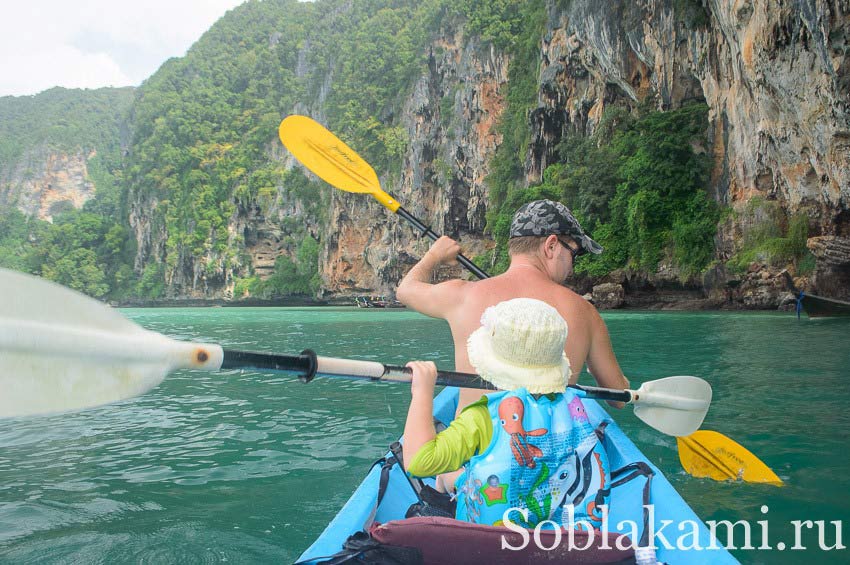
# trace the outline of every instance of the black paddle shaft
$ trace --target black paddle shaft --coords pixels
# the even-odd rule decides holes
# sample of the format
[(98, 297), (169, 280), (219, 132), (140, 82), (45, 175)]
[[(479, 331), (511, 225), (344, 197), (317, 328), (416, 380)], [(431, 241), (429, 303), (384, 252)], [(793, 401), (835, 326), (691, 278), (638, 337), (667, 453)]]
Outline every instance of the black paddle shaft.
[[(376, 362), (366, 362), (358, 361), (320, 357), (310, 350), (305, 350), (298, 355), (272, 354), (267, 353), (224, 350), (224, 358), (220, 369), (257, 369), (288, 373), (297, 376), (302, 382), (309, 383), (316, 375), (335, 377), (343, 377), (381, 382), (410, 382), (411, 369), (405, 366), (387, 365)], [(496, 387), (476, 374), (438, 370), (436, 385), (495, 390)], [(631, 391), (609, 389), (589, 386), (569, 385), (569, 387), (583, 392), (585, 397), (610, 401), (630, 402), (636, 399)]]
[[(442, 386), (449, 386), (467, 388), (473, 388), (493, 390), (500, 390), (495, 386), (476, 374), (438, 370), (436, 384)], [(568, 388), (583, 392), (585, 397), (599, 400), (614, 401), (628, 403), (636, 399), (630, 390), (619, 390), (590, 386), (571, 384)], [(386, 375), (411, 374), (412, 370), (408, 367), (384, 365)]]
[[(396, 212), (400, 216), (406, 220), (418, 230), (422, 233), (420, 234), (429, 238), (435, 242), (440, 236), (403, 208), (399, 207)], [(480, 279), (484, 279), (489, 278), (489, 275), (478, 267), (470, 260), (460, 253), (457, 257), (458, 262), (470, 272)]]
[(268, 353), (225, 350), (221, 369), (264, 369), (279, 372), (284, 372), (300, 375), (316, 374), (316, 359), (315, 354), (310, 355), (306, 351), (300, 355), (272, 354)]
[[(224, 350), (224, 357), (220, 369), (256, 369), (287, 373), (297, 376), (305, 383), (310, 382), (316, 375), (360, 379), (389, 382), (409, 382), (412, 371), (409, 367), (376, 363), (372, 363), (365, 369), (359, 366), (357, 361), (337, 360), (319, 357), (313, 351), (308, 349), (297, 355), (277, 354), (228, 350)], [(488, 389), (495, 390), (494, 386), (475, 374), (461, 373), (449, 371), (438, 371), (436, 385)], [(339, 361), (343, 364), (330, 366), (333, 361)]]

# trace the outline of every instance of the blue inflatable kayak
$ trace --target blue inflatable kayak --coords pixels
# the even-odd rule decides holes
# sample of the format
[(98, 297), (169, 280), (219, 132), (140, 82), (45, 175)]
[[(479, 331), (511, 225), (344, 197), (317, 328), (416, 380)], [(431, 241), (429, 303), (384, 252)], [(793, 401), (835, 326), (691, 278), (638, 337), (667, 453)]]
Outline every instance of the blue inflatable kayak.
[[(681, 497), (658, 469), (636, 447), (597, 402), (585, 399), (584, 403), (591, 422), (595, 427), (604, 421), (609, 422), (605, 430), (605, 444), (613, 470), (641, 461), (654, 473), (648, 491), (650, 504), (653, 508), (652, 525), (647, 531), (661, 533), (655, 537), (655, 557), (660, 563), (715, 564), (738, 563), (719, 543), (713, 545), (709, 529)], [(370, 472), (345, 505), (316, 540), (299, 558), (299, 562), (320, 563), (341, 550), (348, 537), (363, 529), (376, 507), (381, 470), (377, 465)], [(611, 491), (609, 527), (613, 531), (621, 521), (629, 521), (645, 530), (646, 516), (643, 505), (647, 481), (641, 478), (624, 483)], [(418, 500), (404, 474), (397, 465), (389, 471), (389, 482), (374, 518), (376, 523), (402, 524), (407, 509)], [(445, 563), (481, 562), (486, 552), (477, 552), (466, 543), (446, 541), (439, 551), (446, 556)], [(435, 400), (434, 417), (443, 422), (450, 422), (456, 410), (457, 388), (446, 388)], [(600, 555), (576, 555), (576, 562), (606, 562), (619, 561), (619, 557)], [(455, 522), (451, 535), (442, 539), (463, 540), (465, 523)], [(423, 534), (424, 543), (434, 551), (434, 529)], [(481, 542), (480, 532), (469, 530), (469, 539)], [(509, 562), (527, 562), (518, 555), (508, 557)], [(427, 520), (446, 520), (415, 518), (413, 522)], [(621, 533), (635, 532), (627, 527)], [(552, 545), (551, 537), (544, 544)], [(425, 562), (435, 562), (426, 556)], [(665, 528), (664, 521), (672, 521)]]

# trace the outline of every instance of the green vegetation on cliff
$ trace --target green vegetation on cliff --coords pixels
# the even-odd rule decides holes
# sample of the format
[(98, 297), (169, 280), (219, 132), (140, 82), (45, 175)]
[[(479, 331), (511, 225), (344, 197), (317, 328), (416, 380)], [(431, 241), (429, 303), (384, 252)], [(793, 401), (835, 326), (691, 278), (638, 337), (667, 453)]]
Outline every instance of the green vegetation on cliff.
[[(277, 150), (276, 129), (281, 116), (320, 107), (330, 128), (360, 151), (380, 173), (398, 174), (408, 137), (401, 125), (402, 104), (409, 98), (414, 82), (426, 69), (429, 41), (444, 26), (462, 26), (501, 49), (521, 50), (526, 61), (534, 60), (544, 15), (544, 2), (457, 0), (373, 0), (357, 2), (330, 0), (314, 3), (279, 0), (246, 3), (215, 24), (182, 59), (170, 60), (140, 88), (134, 110), (134, 132), (126, 176), (134, 200), (148, 202), (152, 234), (167, 233), (163, 246), (152, 248), (146, 262), (163, 263), (163, 268), (145, 270), (145, 281), (161, 275), (167, 278), (192, 262), (203, 261), (207, 279), (223, 281), (226, 272), (232, 269), (238, 287), (233, 292), (270, 297), (281, 294), (314, 292), (317, 287), (318, 254), (303, 252), (304, 243), (312, 238), (303, 226), (325, 223), (324, 209), (302, 184), (286, 176), (272, 154)], [(285, 252), (270, 279), (262, 280), (249, 271), (242, 234), (227, 232), (235, 216), (258, 205), (267, 213), (284, 201), (300, 206), (299, 222), (282, 222)], [(526, 71), (517, 63), (514, 73), (523, 100), (535, 96), (535, 65)], [(524, 116), (517, 116), (516, 123), (503, 125), (505, 131), (524, 132)], [(537, 23), (534, 32), (527, 32), (523, 24), (532, 16)], [(157, 293), (160, 286), (144, 285)]]
[(27, 256), (30, 246), (28, 240), (32, 228), (28, 219), (17, 209), (12, 208), (0, 213), (0, 267), (26, 272), (32, 272), (28, 265)]
[(134, 277), (130, 266), (132, 259), (132, 239), (127, 228), (110, 219), (108, 215), (89, 211), (91, 202), (81, 211), (71, 210), (56, 216), (53, 223), (25, 217), (15, 208), (0, 213), (0, 266), (36, 274), (95, 297), (120, 296), (118, 290), (132, 285)]
[[(684, 277), (696, 275), (711, 262), (720, 210), (704, 190), (708, 182), (707, 107), (698, 103), (662, 113), (643, 106), (631, 112), (610, 104), (590, 138), (569, 133), (557, 148), (557, 161), (547, 167), (539, 184), (525, 188), (523, 177), (531, 136), (529, 118), (538, 101), (540, 44), (551, 4), (541, 0), (321, 0), (310, 4), (291, 0), (249, 0), (218, 21), (182, 58), (169, 60), (137, 90), (72, 91), (57, 88), (26, 99), (0, 98), (0, 174), (20, 165), (27, 152), (45, 146), (69, 151), (95, 149), (98, 156), (89, 161), (89, 175), (97, 187), (97, 196), (81, 210), (57, 214), (53, 226), (9, 211), (0, 217), (0, 265), (36, 272), (97, 296), (161, 298), (201, 281), (218, 292), (233, 285), (234, 297), (315, 293), (320, 286), (317, 263), (330, 207), (327, 191), (295, 169), (288, 172), (276, 133), (281, 118), (294, 112), (315, 114), (368, 159), (382, 176), (397, 176), (408, 142), (401, 115), (417, 80), (425, 74), (430, 45), (439, 34), (456, 30), (507, 55), (510, 62), (499, 131), (503, 139), (491, 161), (487, 226), (499, 243), (493, 256), (477, 259), (497, 272), (507, 266), (506, 241), (511, 214), (524, 202), (543, 197), (565, 201), (607, 253), (580, 259), (576, 270), (598, 276), (623, 267), (651, 273), (662, 263), (675, 265)], [(740, 266), (753, 257), (806, 259), (798, 247), (805, 225), (794, 219), (774, 234), (755, 230), (733, 263)], [(275, 233), (277, 259), (273, 273), (264, 279), (251, 269), (252, 221)], [(699, 2), (675, 0), (676, 12), (685, 19), (700, 19)], [(441, 104), (442, 114), (451, 112), (451, 104)]]
[[(380, 171), (399, 166), (406, 141), (396, 122), (399, 107), (424, 56), (425, 33), (419, 28), (421, 4), (413, 1), (375, 1), (354, 3), (332, 0), (315, 4), (280, 0), (246, 3), (215, 24), (182, 59), (170, 60), (140, 88), (135, 108), (135, 125), (127, 172), (127, 184), (136, 199), (153, 204), (149, 212), (154, 234), (167, 234), (163, 247), (151, 250), (151, 260), (165, 264), (160, 274), (166, 278), (195, 261), (203, 261), (206, 277), (221, 281), (231, 269), (238, 283), (237, 296), (244, 290), (267, 297), (279, 294), (315, 292), (319, 258), (299, 250), (310, 237), (304, 225), (322, 225), (327, 207), (319, 205), (318, 184), (302, 182), (287, 173), (273, 155), (280, 151), (275, 132), (282, 116), (314, 106), (323, 108), (331, 128), (360, 148)], [(263, 282), (249, 271), (243, 234), (227, 231), (236, 216), (258, 207), (266, 214), (285, 202), (302, 210), (297, 221), (282, 222), (286, 246), (298, 260), (281, 259), (271, 280)]]
[[(506, 19), (507, 14), (494, 14), (487, 12), (491, 17), (496, 16), (496, 21), (489, 25), (479, 24), (485, 34), (498, 38), (512, 58), (508, 73), (508, 82), (505, 87), (506, 107), (499, 122), (499, 132), (502, 136), (502, 141), (491, 161), (491, 172), (487, 180), (490, 190), (487, 223), (493, 233), (502, 236), (493, 256), (483, 258), (480, 262), (493, 264), (496, 274), (507, 268), (508, 260), (506, 245), (511, 215), (522, 202), (516, 200), (516, 189), (523, 176), (523, 168), (530, 140), (529, 113), (537, 102), (539, 63), (539, 46), (545, 24), (546, 12), (545, 1), (533, 0), (527, 2), (503, 2), (504, 11), (516, 15), (515, 19)], [(508, 33), (497, 23), (499, 17), (515, 22)], [(482, 15), (470, 14), (470, 22), (486, 22)], [(527, 192), (528, 201), (538, 198)], [(481, 12), (483, 3), (475, 3)], [(499, 34), (488, 30), (501, 29)]]
[(133, 101), (134, 88), (104, 88), (92, 90), (76, 90), (56, 87), (33, 96), (0, 97), (0, 177), (11, 174), (10, 167), (21, 163), (21, 157), (30, 151), (48, 149), (70, 152), (78, 150), (104, 152), (114, 161), (120, 150), (121, 134)]
[(248, 296), (264, 299), (287, 295), (315, 295), (321, 287), (321, 278), (316, 268), (318, 262), (319, 242), (308, 235), (296, 247), (295, 259), (285, 255), (281, 255), (276, 259), (273, 274), (265, 280), (255, 276), (238, 280), (234, 292), (235, 297), (240, 298)]
[[(0, 211), (0, 266), (37, 274), (97, 297), (118, 293), (132, 284), (132, 239), (127, 223), (122, 218), (124, 187), (121, 182), (122, 142), (133, 98), (134, 88), (105, 88), (94, 90), (73, 90), (54, 88), (34, 96), (0, 98), (0, 192), (5, 193), (8, 207)], [(55, 213), (53, 223), (25, 217), (15, 207), (22, 184), (38, 173), (49, 153), (78, 153), (91, 157), (87, 159), (88, 176), (96, 188), (95, 197), (80, 210), (69, 209)]]
[[(163, 277), (184, 268), (188, 257), (200, 262), (208, 275), (215, 276), (239, 264), (243, 242), (240, 234), (227, 231), (239, 205), (250, 206), (262, 190), (274, 189), (280, 176), (279, 165), (267, 157), (279, 119), (290, 109), (301, 92), (295, 75), (297, 45), (304, 37), (303, 18), (287, 19), (281, 5), (298, 6), (294, 0), (287, 2), (251, 2), (219, 21), (196, 43), (184, 58), (171, 60), (141, 86), (134, 109), (134, 133), (126, 172), (127, 184), (136, 199), (154, 204), (149, 217), (154, 235), (165, 234), (164, 244), (152, 260), (164, 263)], [(146, 270), (146, 278), (160, 273)], [(159, 285), (148, 285), (154, 293)]]
[[(608, 109), (591, 137), (567, 136), (558, 147), (559, 161), (547, 167), (540, 185), (524, 188), (496, 176), (495, 181), (506, 184), (505, 199), (492, 218), (491, 226), (502, 250), (506, 245), (511, 215), (521, 204), (539, 198), (549, 198), (563, 201), (571, 208), (587, 230), (605, 249), (605, 254), (580, 259), (575, 270), (597, 276), (625, 267), (645, 272), (654, 272), (663, 259), (673, 263), (685, 278), (699, 273), (712, 261), (714, 250), (713, 238), (720, 216), (718, 207), (705, 191), (709, 173), (709, 159), (700, 148), (704, 148), (708, 108), (703, 104), (693, 104), (667, 113), (643, 109), (633, 115), (619, 108)], [(506, 254), (501, 250), (497, 270), (506, 268)]]
[(775, 267), (783, 267), (792, 263), (798, 275), (810, 274), (814, 270), (815, 259), (807, 247), (809, 220), (805, 214), (801, 213), (788, 217), (778, 202), (754, 196), (743, 210), (735, 214), (738, 220), (744, 227), (744, 231), (740, 249), (727, 263), (732, 272), (740, 274), (745, 273), (752, 263), (758, 263)]
[(121, 199), (125, 188), (122, 182), (122, 150), (127, 141), (130, 115), (134, 94), (134, 88), (104, 88), (92, 90), (73, 90), (56, 87), (33, 96), (11, 97), (0, 97), (0, 198), (5, 192), (7, 204), (14, 207), (23, 183), (38, 175), (48, 155), (57, 153), (80, 154), (86, 157), (88, 178), (96, 187), (96, 203), (91, 206), (93, 212), (117, 220), (123, 205)]

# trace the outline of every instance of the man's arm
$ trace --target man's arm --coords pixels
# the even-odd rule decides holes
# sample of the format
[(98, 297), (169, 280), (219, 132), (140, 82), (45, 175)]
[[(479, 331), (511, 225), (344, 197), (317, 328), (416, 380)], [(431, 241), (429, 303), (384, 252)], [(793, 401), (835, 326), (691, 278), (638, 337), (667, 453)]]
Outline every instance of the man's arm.
[[(594, 307), (588, 304), (592, 316), (591, 335), (591, 342), (586, 363), (589, 371), (601, 387), (623, 390), (629, 388), (629, 381), (623, 374), (613, 350), (606, 325)], [(621, 409), (625, 405), (619, 402), (615, 403), (608, 403)]]
[(456, 258), (460, 251), (459, 245), (453, 240), (444, 236), (437, 240), (423, 257), (405, 276), (399, 284), (396, 294), (397, 299), (408, 307), (426, 315), (437, 318), (448, 319), (452, 311), (461, 304), (463, 291), (468, 282), (457, 279), (437, 284), (431, 282), (434, 271), (440, 264), (457, 264)]

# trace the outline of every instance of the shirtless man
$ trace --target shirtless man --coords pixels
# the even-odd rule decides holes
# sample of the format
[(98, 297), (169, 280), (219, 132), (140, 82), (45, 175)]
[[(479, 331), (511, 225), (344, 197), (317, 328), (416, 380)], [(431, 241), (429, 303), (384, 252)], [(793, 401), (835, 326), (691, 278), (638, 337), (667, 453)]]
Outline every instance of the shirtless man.
[[(430, 283), (434, 270), (440, 264), (455, 264), (460, 248), (455, 241), (445, 236), (440, 238), (402, 280), (397, 291), (397, 299), (417, 312), (448, 321), (454, 340), (456, 371), (475, 372), (468, 359), (466, 343), (469, 335), (481, 325), (481, 316), (486, 308), (510, 299), (523, 297), (539, 299), (555, 307), (569, 325), (565, 351), (572, 368), (571, 384), (575, 383), (585, 363), (599, 385), (606, 388), (625, 389), (629, 383), (620, 368), (613, 351), (606, 326), (595, 308), (583, 298), (562, 284), (573, 271), (575, 257), (587, 252), (601, 254), (602, 247), (586, 235), (567, 207), (560, 203), (547, 200), (539, 200), (522, 206), (514, 215), (510, 230), (509, 250), (511, 261), (508, 270), (501, 275), (478, 281), (451, 280), (437, 284)], [(490, 391), (478, 389), (460, 389), (458, 411)]]

